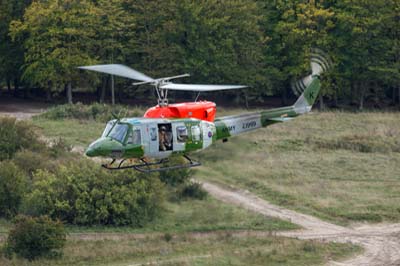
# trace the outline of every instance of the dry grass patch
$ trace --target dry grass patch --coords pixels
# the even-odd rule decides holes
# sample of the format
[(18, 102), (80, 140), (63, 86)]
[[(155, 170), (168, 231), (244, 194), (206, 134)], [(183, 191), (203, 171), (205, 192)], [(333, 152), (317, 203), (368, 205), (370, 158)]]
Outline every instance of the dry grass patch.
[(240, 237), (228, 234), (217, 234), (199, 238), (188, 235), (178, 235), (168, 241), (163, 237), (148, 239), (128, 239), (115, 241), (111, 240), (87, 241), (69, 241), (64, 251), (65, 256), (59, 260), (47, 260), (41, 259), (30, 263), (24, 260), (16, 259), (11, 261), (0, 258), (0, 263), (5, 266), (14, 265), (117, 265), (138, 265), (151, 262), (157, 264), (164, 261), (166, 265), (265, 265), (268, 261), (268, 265), (319, 265), (331, 259), (339, 259), (360, 251), (358, 247), (348, 244), (322, 243), (314, 241), (303, 241), (274, 236), (266, 237)]

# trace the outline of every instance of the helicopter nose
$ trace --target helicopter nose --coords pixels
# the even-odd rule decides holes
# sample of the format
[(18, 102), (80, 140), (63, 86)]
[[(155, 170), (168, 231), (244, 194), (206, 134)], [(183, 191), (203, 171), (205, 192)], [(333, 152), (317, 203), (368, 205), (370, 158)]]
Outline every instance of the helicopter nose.
[(89, 157), (93, 157), (107, 155), (105, 154), (107, 151), (107, 146), (111, 143), (109, 143), (110, 141), (105, 138), (101, 138), (97, 140), (89, 145), (85, 152), (85, 155)]
[(85, 155), (89, 157), (95, 157), (97, 153), (96, 151), (97, 150), (91, 147), (88, 147), (86, 151), (85, 150)]

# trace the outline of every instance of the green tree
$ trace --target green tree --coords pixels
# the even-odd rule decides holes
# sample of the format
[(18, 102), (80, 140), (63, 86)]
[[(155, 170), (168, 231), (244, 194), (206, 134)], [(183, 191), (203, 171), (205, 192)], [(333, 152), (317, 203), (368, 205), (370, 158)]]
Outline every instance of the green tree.
[(38, 85), (47, 89), (49, 99), (51, 91), (61, 91), (65, 89), (68, 103), (72, 103), (72, 85), (77, 83), (80, 79), (80, 75), (77, 66), (95, 63), (95, 45), (93, 41), (96, 33), (95, 29), (98, 25), (97, 10), (92, 2), (88, 0), (69, 0), (65, 1), (35, 1), (26, 9), (23, 20), (17, 20), (12, 22), (10, 28), (11, 35), (15, 41), (21, 41), (25, 49), (25, 60), (23, 78), (32, 85)]
[(383, 33), (383, 22), (386, 3), (385, 1), (368, 0), (364, 1), (344, 0), (337, 4), (338, 13), (337, 17), (338, 21), (338, 30), (335, 35), (336, 40), (337, 58), (341, 65), (341, 69), (340, 73), (349, 81), (351, 88), (350, 95), (351, 99), (357, 101), (360, 109), (363, 109), (365, 98), (371, 93), (373, 89), (378, 89), (377, 83), (380, 82), (381, 76), (377, 73), (376, 68), (381, 60), (385, 57), (385, 50), (384, 39), (388, 38)]
[(12, 20), (19, 19), (22, 17), (24, 10), (31, 2), (31, 0), (16, 1), (10, 0), (2, 0), (0, 3), (0, 79), (5, 79), (9, 92), (11, 89), (11, 81), (14, 81), (15, 93), (16, 93), (18, 89), (20, 78), (21, 80), (21, 73), (20, 68), (23, 63), (24, 54), (22, 45), (19, 43), (13, 43), (9, 35), (9, 25)]
[(127, 57), (133, 65), (152, 76), (157, 77), (187, 73), (192, 74), (190, 82), (209, 83), (227, 83), (246, 84), (257, 88), (260, 92), (264, 92), (267, 78), (263, 67), (265, 63), (263, 51), (267, 41), (261, 29), (262, 14), (257, 3), (250, 1), (225, 1), (209, 0), (199, 3), (187, 0), (181, 1), (150, 1), (134, 0), (132, 4), (132, 13), (137, 14), (136, 35), (130, 49), (132, 56)]
[[(282, 74), (278, 76), (280, 83), (283, 81), (283, 94), (287, 94), (286, 88), (290, 86), (290, 82), (309, 73), (309, 66), (308, 53), (312, 47), (317, 47), (324, 50), (329, 50), (329, 35), (335, 27), (334, 18), (334, 13), (329, 6), (325, 5), (323, 1), (277, 1), (267, 4), (269, 11), (267, 14), (272, 14), (272, 18), (267, 20), (267, 23), (275, 23), (274, 28), (268, 27), (268, 31), (276, 31), (273, 35), (276, 39), (271, 42), (274, 44), (273, 54), (269, 53), (274, 60), (273, 62), (278, 65), (278, 69)], [(322, 96), (319, 101), (322, 105)], [(277, 57), (273, 56), (276, 54), (280, 55)], [(276, 62), (281, 58), (280, 63)], [(282, 79), (282, 76), (287, 77)]]

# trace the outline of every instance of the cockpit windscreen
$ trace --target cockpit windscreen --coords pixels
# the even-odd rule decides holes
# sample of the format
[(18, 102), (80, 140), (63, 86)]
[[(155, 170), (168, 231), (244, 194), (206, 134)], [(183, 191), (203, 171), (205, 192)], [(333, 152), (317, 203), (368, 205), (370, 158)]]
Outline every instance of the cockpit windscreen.
[(113, 139), (122, 143), (124, 140), (128, 130), (128, 125), (126, 124), (116, 124), (112, 129), (110, 133), (109, 132), (108, 137), (110, 137)]

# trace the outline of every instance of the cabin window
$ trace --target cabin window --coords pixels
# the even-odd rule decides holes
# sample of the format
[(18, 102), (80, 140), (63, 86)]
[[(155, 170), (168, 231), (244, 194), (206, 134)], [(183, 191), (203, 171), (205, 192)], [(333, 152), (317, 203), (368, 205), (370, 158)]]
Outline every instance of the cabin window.
[(112, 129), (108, 135), (108, 137), (112, 138), (113, 139), (122, 143), (124, 140), (128, 130), (128, 125), (126, 124), (116, 124)]
[(188, 132), (186, 127), (184, 126), (179, 126), (176, 128), (177, 136), (177, 141), (180, 142), (186, 142), (188, 138)]
[(150, 128), (150, 133), (151, 141), (156, 141), (157, 139), (157, 132), (156, 128)]
[(105, 128), (102, 134), (102, 137), (106, 137), (116, 122), (115, 118), (114, 120), (112, 120), (107, 123)]
[(128, 138), (128, 144), (134, 144), (136, 145), (141, 144), (141, 134), (140, 129), (134, 129), (130, 134)]
[(200, 127), (198, 126), (193, 126), (191, 127), (192, 139), (194, 141), (200, 141), (201, 139), (201, 134)]

